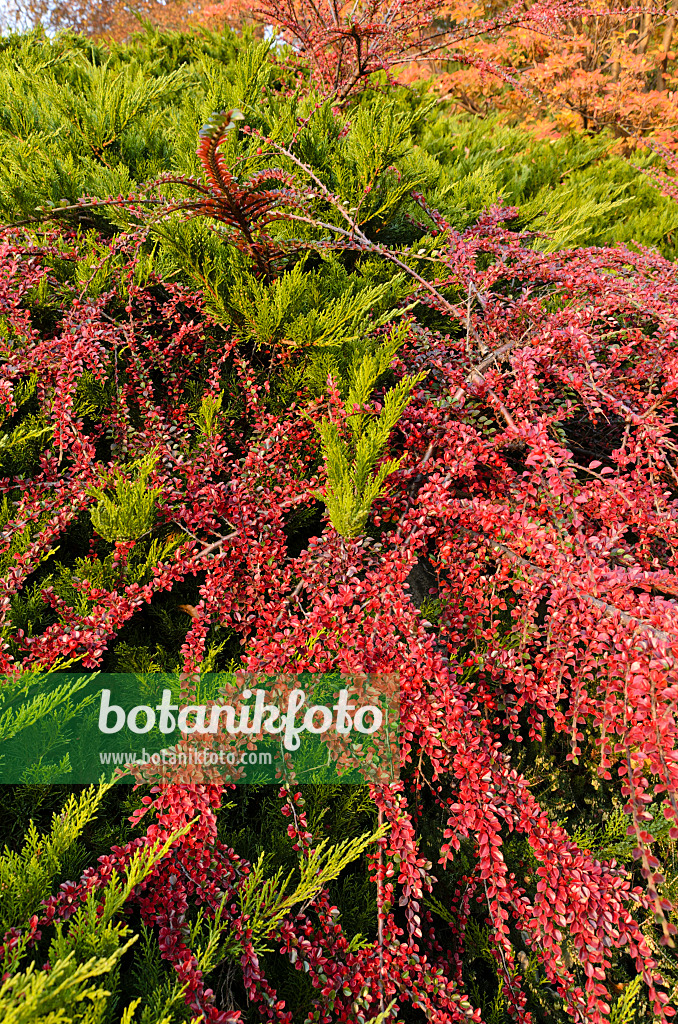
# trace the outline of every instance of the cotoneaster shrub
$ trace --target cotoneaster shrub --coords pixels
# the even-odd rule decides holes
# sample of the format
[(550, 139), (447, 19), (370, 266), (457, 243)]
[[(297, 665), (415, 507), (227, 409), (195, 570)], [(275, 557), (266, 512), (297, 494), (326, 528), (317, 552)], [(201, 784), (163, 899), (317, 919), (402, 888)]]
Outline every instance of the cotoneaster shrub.
[[(678, 300), (673, 263), (644, 244), (574, 248), (559, 238), (529, 230), (490, 185), (445, 176), (424, 145), (437, 132), (424, 108), (370, 94), (343, 113), (295, 91), (263, 48), (244, 50), (235, 69), (199, 68), (209, 86), (199, 102), (228, 98), (180, 160), (167, 135), (150, 175), (126, 170), (135, 130), (151, 133), (146, 111), (122, 83), (119, 106), (131, 111), (109, 148), (124, 190), (111, 196), (109, 169), (60, 134), (35, 141), (65, 147), (59, 177), (73, 192), (54, 196), (54, 161), (18, 195), (0, 245), (2, 445), (2, 674), (11, 681), (43, 669), (183, 672), (187, 680), (214, 666), (273, 671), (399, 671), (401, 684), (402, 778), (397, 785), (326, 794), (294, 785), (255, 793), (200, 786), (83, 794), (60, 814), (63, 790), (32, 786), (7, 794), (9, 849), (0, 862), (5, 1018), (49, 1021), (53, 1010), (77, 1021), (393, 1021), (670, 1019), (674, 986), (676, 779), (675, 435)], [(57, 744), (39, 782), (64, 779)], [(142, 82), (145, 56), (118, 50)], [(22, 851), (20, 835), (31, 817), (46, 835), (29, 832)], [(99, 108), (92, 97), (84, 108), (91, 125)], [(180, 108), (186, 133), (195, 110)], [(5, 182), (21, 183), (10, 162)]]

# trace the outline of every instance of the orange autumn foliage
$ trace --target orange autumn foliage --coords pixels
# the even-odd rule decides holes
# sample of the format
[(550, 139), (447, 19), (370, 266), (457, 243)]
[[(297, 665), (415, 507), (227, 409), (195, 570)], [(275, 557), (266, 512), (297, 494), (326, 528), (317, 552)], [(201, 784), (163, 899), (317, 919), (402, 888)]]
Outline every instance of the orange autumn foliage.
[[(432, 88), (462, 108), (484, 116), (499, 111), (508, 120), (521, 123), (539, 137), (554, 138), (572, 129), (598, 130), (607, 125), (620, 139), (619, 148), (627, 152), (638, 144), (638, 136), (650, 137), (672, 151), (678, 151), (678, 70), (673, 38), (678, 26), (678, 0), (646, 7), (646, 12), (573, 18), (559, 24), (557, 32), (533, 32), (519, 25), (496, 38), (481, 36), (456, 45), (459, 50), (505, 68), (521, 86), (516, 89), (473, 65), (447, 64), (410, 66), (400, 80), (411, 81), (433, 72)], [(462, 3), (449, 13), (450, 23), (468, 17), (470, 6)]]
[(73, 30), (95, 39), (109, 39), (120, 42), (127, 40), (142, 27), (143, 20), (162, 30), (186, 31), (201, 25), (217, 28), (227, 25), (233, 28), (240, 28), (247, 17), (247, 6), (244, 0), (232, 0), (224, 5), (218, 18), (206, 16), (204, 9), (209, 5), (201, 0), (133, 0), (51, 0), (7, 0), (0, 12), (0, 28), (6, 31), (27, 29), (42, 26), (46, 31)]

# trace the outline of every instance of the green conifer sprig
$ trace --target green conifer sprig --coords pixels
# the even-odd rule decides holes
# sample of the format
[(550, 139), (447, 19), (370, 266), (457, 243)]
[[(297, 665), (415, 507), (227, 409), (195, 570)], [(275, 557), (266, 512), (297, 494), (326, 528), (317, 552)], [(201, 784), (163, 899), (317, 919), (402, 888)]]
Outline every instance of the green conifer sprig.
[(625, 988), (623, 992), (617, 1001), (611, 1009), (610, 1018), (610, 1024), (633, 1024), (637, 1018), (637, 1002), (642, 982), (642, 977), (638, 974)]
[[(246, 914), (254, 948), (259, 954), (271, 949), (267, 942), (293, 907), (308, 905), (326, 885), (338, 878), (347, 866), (359, 858), (369, 846), (387, 834), (389, 825), (380, 826), (374, 833), (351, 838), (333, 845), (323, 840), (300, 861), (298, 881), (294, 884), (294, 872), (284, 877), (281, 868), (273, 877), (265, 878), (265, 858), (263, 853), (253, 865), (250, 873), (239, 891), (238, 898), (242, 913)], [(234, 938), (228, 937), (225, 945), (234, 956), (240, 951)]]
[[(70, 770), (70, 761), (67, 753), (56, 762), (48, 760), (64, 744), (66, 725), (90, 706), (93, 700), (90, 695), (78, 700), (77, 695), (93, 677), (87, 675), (50, 687), (46, 693), (41, 685), (43, 674), (37, 665), (15, 678), (4, 678), (0, 687), (0, 741), (3, 751), (0, 755), (0, 782), (2, 782), (5, 765), (10, 765), (10, 774), (16, 767), (16, 761), (20, 759), (22, 770), (22, 781), (28, 784), (48, 784), (62, 779)], [(25, 743), (25, 732), (38, 725), (39, 744)], [(0, 894), (0, 927), (2, 923), (2, 900)]]
[(123, 955), (137, 938), (133, 938), (106, 957), (92, 957), (85, 963), (77, 964), (74, 953), (53, 963), (49, 972), (36, 970), (36, 963), (30, 963), (26, 969), (7, 977), (0, 987), (0, 1016), (5, 1024), (101, 1024), (105, 1019), (110, 990), (110, 977)]
[(50, 831), (41, 835), (31, 821), (21, 850), (10, 850), (7, 846), (0, 854), (0, 929), (3, 934), (10, 928), (25, 925), (31, 915), (36, 912), (59, 871), (63, 857), (87, 825), (97, 814), (103, 797), (111, 787), (112, 783), (102, 783), (98, 787), (90, 786), (77, 796), (72, 793), (60, 813), (53, 815)]
[(323, 419), (317, 426), (327, 473), (327, 482), (324, 492), (317, 492), (325, 503), (333, 526), (340, 535), (346, 538), (358, 537), (363, 531), (373, 503), (381, 492), (385, 479), (399, 468), (402, 458), (388, 458), (377, 469), (377, 463), (385, 451), (390, 434), (410, 400), (413, 388), (425, 377), (425, 373), (406, 376), (385, 394), (382, 408), (377, 416), (366, 407), (377, 381), (388, 369), (406, 334), (407, 325), (403, 324), (392, 331), (388, 339), (377, 352), (364, 355), (351, 372), (352, 383), (345, 403), (346, 423), (352, 436), (347, 440), (342, 437), (337, 423), (330, 419)]
[[(193, 822), (174, 831), (164, 840), (137, 850), (127, 866), (124, 878), (116, 870), (102, 891), (92, 890), (67, 923), (57, 923), (49, 949), (50, 970), (36, 972), (35, 961), (24, 970), (17, 970), (27, 950), (28, 930), (10, 950), (6, 945), (1, 965), (5, 978), (0, 987), (0, 1020), (20, 1024), (101, 1024), (112, 1019), (120, 971), (120, 960), (137, 939), (127, 924), (116, 919), (132, 892), (167, 854), (172, 845), (191, 829)], [(13, 851), (6, 847), (0, 855), (0, 929), (5, 932), (12, 927), (27, 927), (30, 916), (38, 911), (60, 870), (63, 857), (98, 811), (102, 800), (113, 784), (101, 782), (98, 787), (90, 786), (78, 796), (72, 794), (59, 814), (54, 814), (49, 834), (40, 834), (31, 821), (22, 850)], [(170, 1024), (172, 1018), (166, 1012), (182, 993), (176, 987), (159, 1011), (142, 1015), (143, 1024)], [(140, 1001), (134, 1000), (118, 1020), (130, 1024)], [(96, 980), (105, 976), (105, 988)]]
[(148, 482), (157, 460), (154, 452), (132, 464), (133, 472), (136, 472), (136, 478), (130, 481), (119, 474), (114, 487), (114, 497), (109, 496), (103, 488), (93, 485), (89, 492), (99, 500), (90, 513), (93, 526), (97, 533), (109, 542), (137, 540), (151, 531), (155, 521), (155, 505), (157, 496), (163, 491), (160, 487), (149, 488)]

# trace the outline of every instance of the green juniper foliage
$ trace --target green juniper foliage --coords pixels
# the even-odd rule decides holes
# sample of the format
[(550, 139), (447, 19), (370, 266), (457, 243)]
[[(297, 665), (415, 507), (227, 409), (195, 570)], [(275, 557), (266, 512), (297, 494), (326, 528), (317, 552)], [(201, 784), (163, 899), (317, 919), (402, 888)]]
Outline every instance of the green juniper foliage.
[(114, 497), (110, 497), (101, 488), (93, 487), (92, 492), (98, 500), (91, 513), (92, 524), (96, 532), (108, 542), (131, 540), (137, 540), (151, 531), (154, 521), (155, 499), (162, 489), (149, 487), (149, 477), (155, 465), (155, 458), (152, 454), (129, 468), (137, 472), (131, 482), (119, 477), (115, 484)]
[[(3, 971), (12, 971), (0, 988), (1, 1019), (19, 1022), (39, 1021), (49, 1024), (65, 1021), (81, 1024), (103, 1024), (110, 1019), (117, 1000), (114, 993), (120, 982), (120, 962), (139, 938), (119, 916), (131, 892), (138, 886), (177, 839), (189, 829), (172, 833), (167, 840), (137, 851), (128, 866), (126, 877), (122, 878), (114, 871), (103, 891), (92, 890), (86, 902), (78, 907), (65, 926), (60, 923), (55, 926), (49, 946), (50, 972), (37, 970), (35, 962), (28, 963), (25, 969), (15, 970), (29, 947), (30, 932), (26, 931), (29, 919), (41, 909), (41, 903), (53, 880), (59, 873), (64, 855), (100, 809), (102, 799), (110, 788), (109, 784), (87, 788), (78, 798), (71, 796), (58, 815), (54, 814), (49, 834), (40, 835), (32, 821), (21, 852), (6, 849), (0, 856), (0, 910), (4, 931), (21, 926), (25, 929), (17, 945), (3, 947), (2, 958)], [(119, 1013), (117, 1020), (132, 1022), (138, 1000)], [(168, 1016), (144, 1014), (146, 1024), (173, 1020)]]
[(335, 422), (325, 419), (317, 425), (327, 469), (328, 483), (323, 497), (333, 526), (343, 537), (354, 537), (363, 532), (371, 507), (381, 491), (387, 476), (398, 468), (401, 460), (390, 458), (376, 467), (393, 429), (409, 400), (413, 388), (426, 374), (405, 377), (392, 389), (386, 392), (382, 408), (376, 417), (366, 408), (377, 381), (389, 368), (393, 358), (403, 339), (402, 333), (396, 329), (376, 353), (364, 356), (352, 366), (350, 375), (351, 383), (345, 405), (347, 424), (350, 436), (348, 441), (343, 440)]

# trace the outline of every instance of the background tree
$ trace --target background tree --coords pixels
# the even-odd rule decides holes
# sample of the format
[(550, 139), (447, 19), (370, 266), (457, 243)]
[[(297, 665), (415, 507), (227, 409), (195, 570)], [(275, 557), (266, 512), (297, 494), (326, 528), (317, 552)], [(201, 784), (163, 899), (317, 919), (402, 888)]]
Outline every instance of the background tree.
[[(530, 125), (537, 136), (554, 137), (573, 128), (597, 131), (608, 125), (628, 150), (637, 144), (638, 136), (649, 136), (673, 150), (678, 138), (678, 121), (676, 65), (672, 43), (677, 21), (678, 5), (674, 2), (638, 5), (625, 0), (606, 9), (600, 6), (598, 13), (573, 10), (566, 18), (558, 17), (558, 7), (553, 7), (553, 17), (541, 16), (510, 27), (501, 36), (484, 34), (459, 43), (464, 56), (474, 55), (479, 63), (453, 61), (446, 66), (439, 64), (431, 87), (465, 109), (484, 116), (500, 110), (507, 119)], [(486, 75), (479, 60), (505, 68), (519, 88), (509, 88), (499, 77)], [(461, 21), (468, 13), (468, 5), (460, 3), (449, 12), (452, 20)], [(410, 80), (422, 72), (414, 67), (408, 70)]]
[[(0, 7), (0, 27), (3, 31), (20, 30), (41, 26), (50, 33), (60, 30), (71, 30), (93, 38), (106, 38), (118, 41), (125, 40), (140, 29), (140, 21), (145, 20), (155, 27), (164, 30), (185, 30), (200, 23), (206, 4), (203, 0), (113, 0), (5, 0)], [(243, 7), (235, 0), (222, 11), (218, 18), (208, 19), (214, 24), (241, 24)]]

